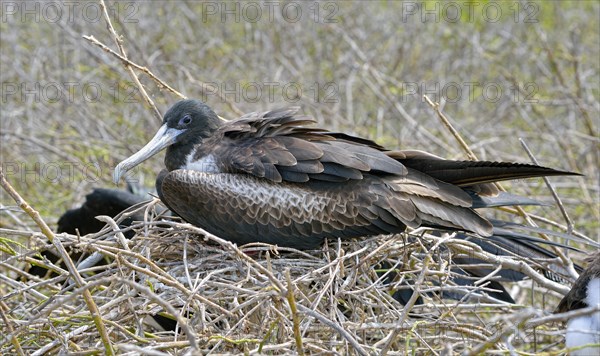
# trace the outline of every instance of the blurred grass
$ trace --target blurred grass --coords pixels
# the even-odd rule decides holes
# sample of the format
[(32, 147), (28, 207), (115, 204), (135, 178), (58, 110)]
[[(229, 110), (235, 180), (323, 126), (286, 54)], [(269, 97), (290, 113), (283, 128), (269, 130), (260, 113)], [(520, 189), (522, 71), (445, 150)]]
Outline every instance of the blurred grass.
[[(222, 117), (235, 118), (228, 105), (213, 94), (202, 98), (200, 88), (186, 76), (189, 72), (195, 79), (216, 84), (241, 112), (263, 110), (284, 105), (299, 105), (327, 128), (366, 136), (390, 147), (422, 149), (449, 158), (461, 159), (465, 156), (421, 98), (423, 93), (438, 101), (449, 95), (443, 109), (481, 159), (528, 162), (517, 138), (524, 138), (542, 165), (585, 173), (585, 178), (553, 178), (578, 230), (598, 240), (599, 219), (598, 190), (598, 118), (600, 38), (597, 30), (600, 6), (596, 1), (534, 2), (480, 2), (469, 17), (463, 4), (460, 22), (451, 23), (448, 3), (383, 1), (366, 5), (359, 2), (318, 2), (296, 3), (303, 11), (297, 23), (282, 16), (283, 3), (276, 3), (272, 19), (265, 13), (254, 23), (249, 3), (266, 10), (264, 3), (167, 2), (157, 1), (150, 3), (108, 3), (131, 60), (145, 66), (185, 95), (205, 99)], [(115, 164), (141, 147), (152, 135), (159, 125), (133, 87), (126, 72), (115, 59), (83, 40), (81, 35), (91, 35), (115, 49), (101, 17), (98, 22), (76, 10), (72, 19), (63, 16), (54, 23), (42, 14), (39, 19), (5, 12), (0, 26), (1, 36), (0, 64), (2, 68), (1, 152), (3, 167), (22, 167), (8, 179), (51, 223), (64, 211), (81, 201), (93, 186), (111, 186), (111, 172)], [(141, 75), (142, 81), (163, 113), (177, 98)], [(515, 182), (510, 190), (524, 195), (533, 192), (540, 200), (551, 202), (548, 192), (539, 181)], [(163, 162), (156, 157), (140, 166), (139, 177), (150, 187)], [(421, 20), (421, 11), (412, 16), (406, 11), (409, 4), (436, 10), (439, 22)], [(208, 14), (209, 6), (233, 8), (237, 3), (242, 11), (238, 22), (234, 15)], [(528, 209), (552, 220), (564, 220), (553, 206)], [(72, 172), (62, 170), (60, 179), (50, 179), (48, 167), (76, 167)], [(500, 9), (501, 15), (495, 23), (481, 14), (483, 8)], [(498, 100), (486, 99), (484, 89), (502, 88), (503, 94)], [(299, 99), (282, 90), (285, 85), (303, 88)], [(57, 101), (52, 88), (70, 86)], [(248, 84), (257, 83), (263, 92), (254, 103), (255, 92)], [(12, 226), (13, 219), (1, 214), (0, 225)], [(2, 205), (13, 205), (2, 193)], [(101, 94), (93, 99), (93, 88), (100, 88)], [(324, 22), (327, 13), (337, 22)], [(525, 100), (532, 89), (534, 102)], [(469, 83), (476, 83), (469, 98)], [(456, 87), (463, 91), (455, 101)], [(270, 96), (267, 85), (276, 85)], [(316, 7), (321, 17), (315, 22)]]

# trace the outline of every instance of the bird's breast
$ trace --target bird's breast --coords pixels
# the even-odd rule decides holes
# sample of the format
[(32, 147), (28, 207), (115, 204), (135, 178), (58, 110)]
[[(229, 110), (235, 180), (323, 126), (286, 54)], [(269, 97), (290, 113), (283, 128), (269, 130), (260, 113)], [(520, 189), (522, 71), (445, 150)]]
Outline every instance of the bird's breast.
[(279, 184), (270, 182), (263, 179), (241, 174), (231, 174), (219, 173), (218, 168), (210, 156), (206, 156), (202, 161), (197, 161), (189, 165), (198, 169), (173, 171), (170, 175), (172, 179), (167, 181), (168, 187), (163, 186), (165, 193), (170, 192), (171, 199), (179, 201), (190, 210), (201, 206), (210, 207), (214, 213), (222, 213), (228, 215), (244, 212), (258, 223), (273, 223), (288, 211), (288, 218), (301, 224), (317, 217), (322, 216), (327, 207), (335, 203), (328, 194), (322, 194), (303, 187), (291, 184)]

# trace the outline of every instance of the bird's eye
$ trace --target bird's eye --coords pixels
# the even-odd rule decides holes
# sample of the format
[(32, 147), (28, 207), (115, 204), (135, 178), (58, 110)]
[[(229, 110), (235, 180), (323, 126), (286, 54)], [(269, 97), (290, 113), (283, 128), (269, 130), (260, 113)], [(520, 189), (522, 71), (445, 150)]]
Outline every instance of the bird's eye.
[(187, 114), (181, 118), (179, 122), (179, 124), (180, 126), (185, 125), (187, 125), (191, 123), (192, 119), (190, 115), (188, 114)]

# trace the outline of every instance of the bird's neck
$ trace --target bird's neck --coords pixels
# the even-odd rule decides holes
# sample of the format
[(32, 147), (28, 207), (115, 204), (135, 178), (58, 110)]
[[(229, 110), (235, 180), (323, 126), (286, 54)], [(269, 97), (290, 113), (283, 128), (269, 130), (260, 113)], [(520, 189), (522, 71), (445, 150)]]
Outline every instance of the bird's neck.
[(177, 169), (181, 169), (185, 167), (187, 158), (190, 153), (194, 150), (194, 145), (191, 143), (175, 143), (167, 148), (165, 158), (165, 165), (168, 171), (172, 171)]

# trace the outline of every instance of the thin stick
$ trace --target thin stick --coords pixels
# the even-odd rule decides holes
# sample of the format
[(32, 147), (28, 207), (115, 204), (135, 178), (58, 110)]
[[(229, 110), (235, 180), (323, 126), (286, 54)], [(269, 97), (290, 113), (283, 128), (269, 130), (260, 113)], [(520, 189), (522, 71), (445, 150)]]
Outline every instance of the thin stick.
[[(123, 63), (125, 67), (129, 73), (131, 78), (136, 84), (139, 89), (142, 96), (146, 102), (152, 109), (155, 116), (162, 123), (162, 116), (156, 107), (153, 101), (151, 100), (142, 84), (132, 68), (127, 61)], [(124, 48), (122, 44), (122, 40), (116, 32), (109, 17), (107, 9), (104, 0), (100, 0), (100, 5), (102, 9), (109, 31), (118, 47), (122, 57), (126, 59), (128, 58)]]
[(156, 82), (159, 88), (164, 88), (176, 95), (182, 99), (186, 99), (187, 97), (166, 83), (166, 82), (159, 78), (146, 67), (140, 65), (121, 55), (110, 48), (98, 40), (93, 36), (88, 36), (84, 35), (83, 38), (107, 52), (114, 56), (121, 61), (122, 61), (124, 66), (128, 65), (137, 69), (143, 72)]
[[(573, 223), (565, 209), (563, 204), (556, 191), (549, 181), (547, 177), (542, 177), (546, 185), (550, 191), (560, 210), (567, 224), (567, 233), (572, 234), (574, 228)], [(532, 153), (523, 139), (519, 138), (520, 143), (534, 164), (539, 165), (537, 160)]]
[(292, 317), (294, 337), (295, 339), (298, 355), (303, 356), (304, 354), (302, 343), (302, 336), (300, 330), (300, 320), (295, 299), (293, 292), (293, 285), (291, 280), (289, 268), (286, 271), (286, 279), (288, 286), (287, 300), (290, 308), (290, 312)]
[(296, 306), (298, 306), (298, 310), (314, 318), (327, 325), (335, 330), (351, 344), (359, 355), (367, 355), (369, 354), (365, 351), (354, 337), (344, 329), (337, 324), (330, 320), (326, 317), (318, 312), (300, 304)]
[(21, 347), (21, 346), (17, 337), (14, 333), (14, 328), (12, 327), (11, 320), (6, 316), (5, 311), (9, 311), (11, 309), (2, 301), (0, 301), (0, 316), (4, 322), (8, 330), (10, 337), (11, 342), (16, 350), (17, 354), (22, 355), (26, 355)]
[(595, 313), (600, 312), (600, 305), (593, 306), (572, 310), (564, 313), (554, 314), (547, 316), (542, 317), (529, 320), (526, 324), (527, 328), (531, 328), (539, 326), (545, 324), (553, 322), (565, 322), (573, 318), (583, 316), (592, 315)]
[(450, 132), (456, 140), (466, 153), (468, 158), (473, 161), (477, 160), (477, 157), (455, 128), (453, 126), (447, 118), (442, 112), (439, 103), (433, 103), (425, 94), (423, 97), (427, 102), (435, 111), (438, 116), (444, 125)]

